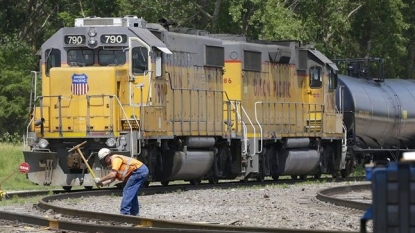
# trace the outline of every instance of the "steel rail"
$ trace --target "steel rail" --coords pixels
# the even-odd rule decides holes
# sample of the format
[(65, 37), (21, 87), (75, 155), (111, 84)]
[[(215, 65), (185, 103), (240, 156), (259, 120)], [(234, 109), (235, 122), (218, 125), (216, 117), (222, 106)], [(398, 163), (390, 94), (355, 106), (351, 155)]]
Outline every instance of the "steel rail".
[(342, 194), (355, 191), (370, 190), (370, 184), (361, 184), (359, 185), (352, 185), (335, 187), (322, 190), (318, 191), (316, 197), (321, 201), (331, 203), (335, 205), (342, 206), (354, 209), (365, 211), (369, 208), (371, 204), (367, 203), (343, 199), (339, 198), (333, 196), (337, 194)]

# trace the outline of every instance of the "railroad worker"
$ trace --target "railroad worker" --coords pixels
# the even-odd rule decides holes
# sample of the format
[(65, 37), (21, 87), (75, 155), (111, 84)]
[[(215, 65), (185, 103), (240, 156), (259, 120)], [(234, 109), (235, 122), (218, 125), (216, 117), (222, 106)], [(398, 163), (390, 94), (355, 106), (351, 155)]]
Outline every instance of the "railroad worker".
[(68, 55), (67, 57), (68, 61), (67, 63), (71, 66), (76, 66), (77, 62), (77, 54), (76, 50), (70, 50), (68, 51)]
[(125, 185), (123, 189), (123, 195), (120, 207), (120, 213), (124, 215), (133, 215), (135, 216), (139, 214), (139, 210), (138, 193), (140, 189), (146, 181), (149, 173), (147, 166), (139, 160), (129, 157), (112, 153), (108, 148), (103, 148), (99, 150), (98, 155), (100, 162), (104, 167), (111, 166), (111, 170), (109, 174), (101, 178), (94, 178), (95, 183), (98, 185), (106, 185), (111, 183), (116, 179), (125, 182)]

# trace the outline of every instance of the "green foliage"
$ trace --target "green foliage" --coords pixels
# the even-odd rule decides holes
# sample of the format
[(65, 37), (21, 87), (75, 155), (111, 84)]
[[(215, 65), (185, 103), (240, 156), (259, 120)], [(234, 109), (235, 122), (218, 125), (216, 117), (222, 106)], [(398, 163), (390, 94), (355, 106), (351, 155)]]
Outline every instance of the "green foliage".
[(349, 176), (354, 177), (361, 177), (366, 175), (366, 171), (364, 167), (364, 165), (360, 164), (358, 164), (353, 170), (352, 174)]
[(400, 0), (369, 0), (364, 2), (358, 14), (353, 18), (352, 27), (354, 29), (351, 33), (358, 44), (360, 53), (355, 54), (358, 56), (381, 57), (386, 60), (386, 67), (387, 77), (393, 77), (397, 78), (402, 76), (405, 72), (403, 72), (406, 64), (398, 62), (402, 60), (407, 54), (406, 47), (409, 39), (404, 37), (405, 30), (409, 29), (409, 24), (404, 19), (402, 12), (407, 6)]
[(22, 135), (15, 133), (12, 135), (7, 132), (6, 133), (5, 132), (1, 138), (0, 137), (0, 142), (3, 143), (8, 143), (14, 145), (20, 144), (22, 141)]
[(275, 40), (287, 40), (287, 39), (303, 41), (309, 41), (308, 35), (304, 34), (305, 28), (300, 18), (293, 11), (288, 8), (279, 0), (271, 0), (266, 3), (266, 7), (264, 7), (264, 11), (260, 18), (264, 25), (260, 36), (262, 39)]
[(0, 124), (0, 135), (7, 133), (14, 135), (23, 133), (24, 126), (27, 120), (28, 114), (28, 101), (29, 97), (31, 80), (29, 72), (35, 68), (35, 58), (31, 50), (24, 41), (19, 41), (16, 37), (10, 36), (4, 36), (1, 44), (0, 45)]
[(64, 26), (69, 27), (70, 27), (74, 25), (74, 20), (75, 22), (76, 15), (73, 15), (68, 12), (62, 12), (58, 13), (58, 19), (59, 19), (63, 22)]

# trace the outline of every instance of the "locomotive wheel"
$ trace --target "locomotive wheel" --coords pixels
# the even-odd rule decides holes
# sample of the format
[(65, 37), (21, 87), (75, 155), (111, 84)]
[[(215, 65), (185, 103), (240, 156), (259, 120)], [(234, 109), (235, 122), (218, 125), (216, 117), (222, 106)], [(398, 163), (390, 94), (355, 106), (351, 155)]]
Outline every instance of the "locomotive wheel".
[(314, 179), (320, 179), (321, 177), (321, 173), (318, 173), (313, 175)]
[(272, 175), (273, 180), (275, 181), (279, 180), (279, 176), (277, 175)]
[(299, 177), (295, 175), (291, 175), (291, 177), (293, 180), (297, 180), (298, 178)]
[(342, 169), (340, 172), (342, 178), (347, 178), (348, 177), (347, 170), (346, 169)]
[(190, 184), (193, 185), (199, 185), (201, 183), (201, 179), (192, 179), (194, 180), (190, 180)]
[(87, 190), (92, 190), (93, 188), (93, 186), (85, 186), (83, 187)]
[(305, 180), (307, 177), (307, 175), (300, 175), (299, 178), (300, 176), (300, 180)]
[(168, 186), (169, 182), (170, 181), (161, 181), (162, 186)]
[(217, 184), (218, 182), (218, 178), (216, 177), (212, 177), (208, 179), (210, 185), (211, 184)]
[(62, 186), (63, 189), (68, 192), (69, 191), (72, 189), (72, 186)]
[(353, 161), (349, 160), (348, 162), (347, 160), (346, 167), (346, 168), (341, 170), (341, 172), (340, 170), (341, 176), (342, 178), (346, 178), (352, 173), (354, 165)]
[(256, 177), (256, 178), (258, 182), (264, 182), (265, 178), (264, 174), (262, 173), (264, 172), (259, 172)]

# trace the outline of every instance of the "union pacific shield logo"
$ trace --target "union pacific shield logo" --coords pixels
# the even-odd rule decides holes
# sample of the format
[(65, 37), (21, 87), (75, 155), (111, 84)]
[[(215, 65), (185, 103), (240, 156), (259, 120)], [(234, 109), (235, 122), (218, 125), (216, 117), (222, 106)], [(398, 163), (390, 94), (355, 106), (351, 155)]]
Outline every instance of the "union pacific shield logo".
[(76, 95), (85, 95), (89, 90), (88, 81), (87, 83), (88, 78), (87, 75), (83, 74), (73, 74), (72, 79), (71, 92)]

